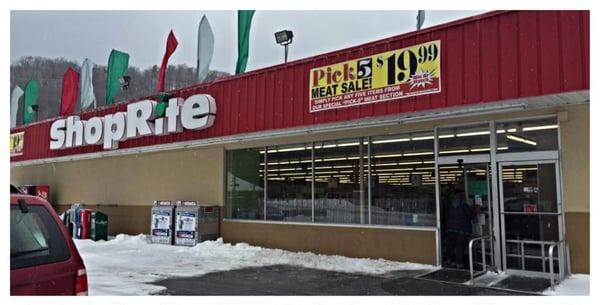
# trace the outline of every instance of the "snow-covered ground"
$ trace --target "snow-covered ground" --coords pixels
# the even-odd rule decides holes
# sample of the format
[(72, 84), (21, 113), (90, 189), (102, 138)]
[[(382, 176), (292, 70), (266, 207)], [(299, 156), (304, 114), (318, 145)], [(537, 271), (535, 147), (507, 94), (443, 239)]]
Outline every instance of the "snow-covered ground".
[(590, 288), (589, 283), (590, 279), (588, 274), (572, 274), (570, 277), (564, 280), (557, 286), (556, 286), (554, 292), (549, 288), (543, 292), (546, 295), (552, 295), (575, 296), (586, 296), (590, 295)]
[(234, 245), (225, 243), (221, 240), (203, 242), (193, 247), (184, 247), (154, 244), (150, 243), (147, 235), (119, 235), (109, 241), (74, 240), (86, 266), (90, 295), (142, 295), (158, 293), (166, 288), (149, 283), (165, 278), (174, 277), (197, 276), (212, 272), (279, 264), (285, 264), (325, 270), (372, 274), (380, 274), (395, 270), (422, 269), (435, 268), (430, 265), (397, 262), (380, 259), (360, 259), (329, 255), (320, 255), (312, 253), (299, 253), (276, 249), (268, 249), (240, 243)]
[[(76, 245), (85, 263), (88, 275), (89, 295), (143, 295), (159, 293), (166, 288), (149, 283), (171, 277), (197, 276), (218, 271), (224, 271), (248, 267), (255, 267), (279, 264), (285, 264), (325, 270), (370, 274), (382, 274), (390, 271), (399, 270), (431, 269), (436, 267), (428, 265), (398, 262), (380, 259), (360, 259), (329, 255), (321, 255), (304, 252), (299, 253), (276, 249), (268, 249), (240, 243), (234, 245), (225, 243), (221, 240), (203, 242), (194, 247), (185, 247), (151, 244), (147, 235), (130, 236), (121, 234), (109, 241), (74, 240)], [(552, 295), (589, 295), (589, 275), (574, 274), (557, 286), (555, 291), (547, 290), (543, 294)]]

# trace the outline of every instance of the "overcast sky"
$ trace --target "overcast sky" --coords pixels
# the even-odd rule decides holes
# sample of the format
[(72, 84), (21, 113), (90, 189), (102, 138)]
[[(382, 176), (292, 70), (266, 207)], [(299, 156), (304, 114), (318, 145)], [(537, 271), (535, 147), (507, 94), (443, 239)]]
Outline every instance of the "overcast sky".
[[(197, 29), (202, 15), (206, 14), (215, 35), (215, 49), (211, 69), (234, 73), (237, 54), (237, 16), (235, 11), (12, 11), (10, 23), (10, 56), (12, 62), (23, 56), (61, 57), (81, 63), (86, 56), (98, 64), (106, 65), (110, 51), (114, 48), (130, 54), (130, 65), (144, 68), (154, 65), (159, 65), (164, 53), (166, 40), (169, 30), (173, 30), (180, 44), (170, 60), (171, 64), (196, 65)], [(294, 40), (290, 47), (289, 60), (295, 60), (415, 30), (416, 11), (257, 11), (254, 16), (250, 37), (250, 52), (247, 71), (277, 64), (283, 62), (283, 47), (275, 43), (274, 32), (285, 29), (294, 31)], [(465, 17), (483, 13), (483, 11), (427, 11), (424, 28)]]

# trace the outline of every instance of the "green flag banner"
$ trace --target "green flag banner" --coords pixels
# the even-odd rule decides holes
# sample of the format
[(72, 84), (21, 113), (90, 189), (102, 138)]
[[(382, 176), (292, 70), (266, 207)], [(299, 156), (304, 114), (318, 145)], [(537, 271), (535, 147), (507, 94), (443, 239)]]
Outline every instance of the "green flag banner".
[(159, 93), (156, 106), (155, 107), (155, 116), (158, 118), (164, 117), (166, 112), (166, 109), (168, 105), (168, 100), (173, 97), (173, 95), (169, 93), (163, 92)]
[(247, 65), (249, 49), (249, 38), (251, 23), (255, 10), (239, 10), (238, 13), (238, 57), (236, 65), (236, 74), (243, 73), (245, 70)]
[(24, 97), (23, 120), (23, 124), (28, 124), (34, 122), (37, 118), (37, 100), (39, 92), (39, 86), (38, 82), (34, 80), (30, 80), (25, 87)]
[(115, 50), (113, 49), (110, 54), (108, 64), (108, 71), (106, 87), (106, 104), (111, 104), (114, 102), (114, 98), (118, 95), (121, 86), (120, 83), (119, 78), (123, 77), (126, 73), (128, 68), (129, 54)]

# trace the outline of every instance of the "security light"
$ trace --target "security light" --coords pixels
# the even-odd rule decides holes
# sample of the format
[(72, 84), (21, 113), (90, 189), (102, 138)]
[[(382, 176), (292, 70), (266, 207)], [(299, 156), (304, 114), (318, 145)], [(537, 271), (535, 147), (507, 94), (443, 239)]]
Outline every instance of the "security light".
[(279, 44), (283, 45), (290, 44), (292, 41), (293, 36), (293, 32), (288, 30), (282, 30), (284, 31), (276, 32), (275, 34), (276, 42)]
[(288, 53), (288, 45), (292, 43), (293, 36), (293, 32), (289, 30), (284, 30), (275, 33), (276, 42), (281, 45), (284, 46), (285, 49), (284, 62), (287, 63)]

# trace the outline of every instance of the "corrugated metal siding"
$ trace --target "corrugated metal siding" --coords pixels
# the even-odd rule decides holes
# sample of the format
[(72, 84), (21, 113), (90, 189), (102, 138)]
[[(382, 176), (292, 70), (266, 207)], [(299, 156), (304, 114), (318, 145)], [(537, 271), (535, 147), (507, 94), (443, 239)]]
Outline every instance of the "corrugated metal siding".
[[(197, 93), (211, 94), (217, 101), (217, 118), (213, 127), (205, 130), (184, 132), (170, 135), (145, 137), (121, 142), (119, 148), (128, 148), (292, 127), (350, 120), (359, 118), (417, 111), (515, 98), (589, 89), (589, 11), (522, 11), (518, 12), (494, 12), (403, 35), (398, 36), (286, 64), (254, 71), (215, 82), (173, 91), (175, 95), (184, 98)], [(312, 68), (379, 53), (437, 39), (441, 40), (442, 89), (441, 93), (345, 108), (310, 113), (308, 107), (309, 90), (308, 86), (309, 72)], [(10, 161), (20, 161), (102, 151), (101, 146), (90, 146), (54, 151), (49, 150), (49, 128), (53, 119), (12, 130), (11, 132), (26, 130), (23, 156), (12, 157)], [(82, 119), (126, 110), (126, 103), (85, 112), (81, 114)]]

